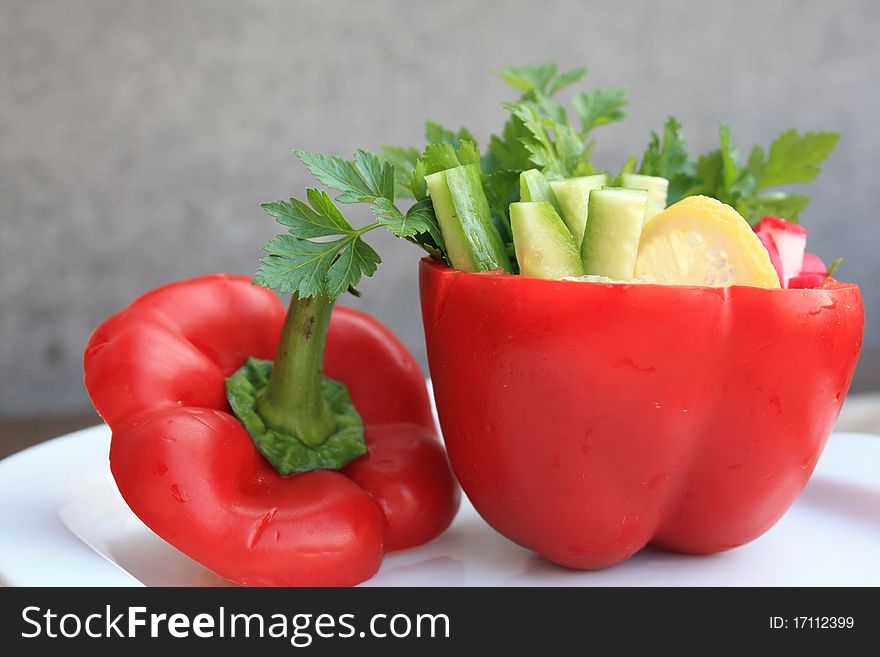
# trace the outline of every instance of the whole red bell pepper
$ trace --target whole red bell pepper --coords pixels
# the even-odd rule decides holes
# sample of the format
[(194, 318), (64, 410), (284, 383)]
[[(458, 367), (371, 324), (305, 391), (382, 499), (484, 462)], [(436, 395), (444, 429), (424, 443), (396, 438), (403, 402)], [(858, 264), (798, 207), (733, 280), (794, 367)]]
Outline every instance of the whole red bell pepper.
[(796, 498), (813, 470), (846, 395), (857, 360), (863, 333), (863, 307), (858, 287), (829, 280), (820, 288), (806, 290), (607, 284), (541, 280), (498, 273), (463, 273), (426, 259), (421, 262), (420, 285), (428, 357), (443, 434), (454, 471), (475, 508), (499, 533), (555, 562), (572, 568), (600, 568), (625, 560), (648, 544), (686, 553), (712, 553), (748, 543), (770, 528)]
[[(159, 536), (224, 578), (247, 585), (351, 585), (367, 579), (378, 569), (384, 552), (411, 547), (428, 541), (448, 526), (458, 507), (459, 493), (436, 433), (423, 374), (409, 352), (389, 330), (365, 313), (337, 306), (325, 298), (293, 299), (287, 316), (275, 293), (252, 285), (249, 278), (218, 274), (168, 285), (148, 293), (98, 327), (88, 343), (84, 359), (86, 386), (96, 408), (113, 430), (109, 464), (120, 491), (132, 510)], [(252, 435), (230, 411), (226, 380), (250, 358), (276, 359), (272, 375), (279, 378), (255, 403), (264, 417)], [(328, 378), (345, 384), (333, 389), (333, 399), (350, 396), (342, 439), (324, 437), (321, 395), (321, 364)], [(274, 412), (281, 424), (290, 420), (309, 444), (275, 453), (283, 429), (270, 433)], [(365, 427), (365, 446), (351, 439), (350, 425), (359, 423), (358, 414)], [(281, 476), (275, 469), (300, 473)]]

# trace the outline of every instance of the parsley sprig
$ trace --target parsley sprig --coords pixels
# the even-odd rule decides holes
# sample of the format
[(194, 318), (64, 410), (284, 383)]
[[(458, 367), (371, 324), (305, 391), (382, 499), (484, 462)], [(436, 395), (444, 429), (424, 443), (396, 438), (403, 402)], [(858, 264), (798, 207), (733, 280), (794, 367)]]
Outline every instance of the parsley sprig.
[[(761, 145), (753, 146), (745, 163), (731, 141), (729, 126), (719, 125), (719, 147), (692, 160), (688, 154), (680, 123), (670, 116), (665, 123), (662, 139), (654, 132), (642, 158), (638, 173), (666, 177), (670, 182), (668, 200), (670, 204), (683, 197), (699, 194), (711, 196), (729, 204), (754, 225), (765, 215), (779, 216), (795, 222), (811, 200), (806, 195), (778, 190), (782, 186), (813, 181), (821, 171), (821, 166), (834, 149), (840, 137), (836, 132), (814, 132), (800, 133), (794, 129), (786, 130), (774, 140), (766, 151)], [(623, 169), (634, 169), (636, 159), (633, 155)]]
[[(294, 152), (321, 184), (335, 193), (335, 201), (323, 190), (308, 188), (305, 201), (290, 199), (264, 204), (263, 208), (288, 230), (265, 244), (266, 255), (255, 278), (255, 283), (304, 297), (324, 295), (335, 298), (374, 274), (382, 259), (363, 237), (379, 227), (417, 245), (437, 259), (445, 259), (445, 244), (425, 185), (425, 175), (467, 163), (480, 166), (483, 188), (498, 229), (509, 251), (513, 252), (508, 206), (517, 200), (519, 173), (537, 167), (550, 179), (594, 173), (595, 128), (624, 119), (628, 98), (624, 87), (606, 86), (572, 94), (569, 109), (556, 96), (585, 77), (585, 67), (562, 71), (553, 63), (537, 66), (507, 67), (498, 72), (498, 77), (519, 92), (519, 99), (502, 105), (510, 113), (499, 134), (492, 135), (482, 153), (473, 132), (463, 126), (456, 131), (429, 120), (425, 122), (425, 147), (382, 146), (378, 154), (358, 149), (351, 160), (303, 150)], [(806, 195), (779, 190), (780, 186), (813, 181), (840, 138), (836, 133), (785, 131), (766, 149), (756, 144), (744, 162), (733, 144), (728, 126), (719, 126), (719, 147), (694, 159), (689, 155), (680, 123), (670, 116), (660, 134), (653, 133), (641, 159), (631, 155), (622, 170), (669, 179), (669, 204), (689, 195), (706, 194), (731, 205), (754, 224), (767, 213), (795, 221), (810, 201)], [(350, 225), (337, 204), (368, 204), (374, 221), (358, 229)], [(397, 199), (408, 199), (406, 208)]]
[(263, 248), (266, 254), (255, 277), (256, 284), (304, 297), (324, 295), (334, 298), (358, 285), (362, 278), (372, 276), (381, 262), (380, 256), (364, 239), (364, 234), (383, 226), (395, 235), (422, 246), (429, 254), (442, 255), (445, 246), (429, 199), (421, 199), (404, 212), (395, 203), (396, 176), (394, 163), (359, 149), (352, 160), (297, 149), (295, 154), (318, 180), (328, 188), (337, 192), (336, 201), (345, 204), (368, 203), (376, 221), (361, 228), (354, 228), (326, 192), (313, 188), (307, 190), (307, 203), (294, 198), (262, 204), (263, 209), (289, 230), (269, 241)]
[(560, 73), (555, 63), (541, 66), (508, 67), (499, 72), (500, 78), (523, 93), (518, 101), (503, 105), (512, 114), (503, 127), (501, 135), (492, 135), (483, 165), (486, 173), (500, 170), (523, 171), (538, 166), (547, 175), (560, 178), (596, 172), (590, 160), (596, 143), (591, 134), (596, 127), (621, 120), (626, 116), (624, 109), (628, 102), (627, 89), (617, 86), (610, 86), (579, 92), (572, 97), (571, 104), (579, 121), (579, 127), (573, 124), (564, 105), (554, 98), (559, 91), (581, 80), (586, 73), (586, 68), (581, 67)]

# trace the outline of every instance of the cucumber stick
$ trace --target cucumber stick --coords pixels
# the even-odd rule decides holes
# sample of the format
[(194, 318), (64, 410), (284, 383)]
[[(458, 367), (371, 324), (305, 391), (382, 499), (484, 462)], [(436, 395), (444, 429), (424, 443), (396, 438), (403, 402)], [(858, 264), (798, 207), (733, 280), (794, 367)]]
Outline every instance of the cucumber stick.
[(588, 218), (580, 251), (586, 274), (601, 276), (624, 281), (633, 279), (641, 232), (643, 227), (648, 196), (647, 191), (618, 188), (606, 188), (592, 191), (589, 196)]
[(555, 279), (572, 276), (582, 276), (584, 272), (577, 245), (567, 227), (548, 201), (511, 203), (510, 208), (511, 228), (514, 242), (516, 257), (519, 264), (521, 275), (538, 278)]
[(645, 221), (646, 223), (666, 208), (669, 181), (664, 177), (642, 175), (638, 174), (624, 173), (622, 176), (622, 183), (624, 187), (631, 189), (639, 189), (647, 191), (648, 196), (647, 200)]
[(561, 217), (573, 235), (577, 245), (581, 244), (588, 215), (588, 200), (591, 190), (600, 189), (607, 184), (607, 175), (603, 174), (570, 178), (563, 180), (550, 182), (550, 187), (558, 202)]
[(551, 189), (551, 185), (542, 173), (536, 169), (531, 169), (520, 173), (520, 200), (526, 202), (532, 201), (533, 202), (543, 201), (550, 202), (557, 213), (561, 215), (561, 209)]
[(426, 183), (445, 244), (450, 263), (454, 268), (468, 272), (489, 271), (499, 269), (511, 272), (511, 263), (503, 241), (493, 221), (488, 203), (482, 187), (480, 171), (474, 163), (436, 172), (425, 177)]

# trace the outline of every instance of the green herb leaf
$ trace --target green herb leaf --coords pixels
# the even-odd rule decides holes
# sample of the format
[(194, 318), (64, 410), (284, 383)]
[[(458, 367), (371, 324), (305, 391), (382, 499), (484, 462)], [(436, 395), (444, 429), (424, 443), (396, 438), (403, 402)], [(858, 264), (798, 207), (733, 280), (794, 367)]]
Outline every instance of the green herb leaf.
[(433, 206), (429, 198), (425, 198), (412, 205), (405, 215), (392, 203), (387, 199), (378, 199), (372, 204), (371, 209), (379, 222), (397, 237), (411, 237), (424, 233), (428, 233), (438, 245), (443, 246), (443, 241), (439, 226), (433, 211)]
[(572, 97), (572, 104), (581, 122), (581, 135), (585, 136), (595, 127), (622, 120), (627, 116), (624, 109), (628, 103), (628, 94), (626, 88), (618, 86), (608, 86), (598, 88), (589, 92), (581, 92)]
[(557, 75), (558, 68), (555, 62), (543, 65), (530, 65), (515, 67), (506, 67), (497, 74), (504, 81), (525, 94), (533, 92), (551, 96), (566, 87), (579, 81), (586, 73), (586, 67), (575, 68)]
[(839, 134), (832, 132), (809, 132), (801, 135), (794, 128), (784, 132), (771, 144), (763, 171), (758, 183), (758, 190), (794, 183), (806, 183), (815, 179), (821, 171), (821, 166), (834, 149), (839, 141)]
[(280, 234), (264, 245), (263, 249), (268, 255), (261, 260), (262, 265), (258, 270), (254, 279), (255, 284), (274, 289), (282, 294), (295, 293), (303, 297), (315, 296), (326, 292), (326, 281), (330, 266), (341, 248), (349, 246), (348, 238), (329, 242), (314, 242), (298, 238), (290, 234)]
[(725, 200), (720, 198), (723, 185), (723, 163), (720, 149), (716, 149), (698, 157), (695, 166), (695, 185), (686, 192), (685, 196), (702, 194)]
[(342, 248), (337, 258), (330, 267), (327, 275), (326, 284), (327, 293), (330, 298), (336, 298), (349, 289), (357, 286), (363, 276), (371, 277), (381, 262), (381, 258), (373, 248), (358, 236), (353, 236), (347, 248)]
[[(381, 260), (376, 252), (363, 241), (361, 235), (376, 226), (371, 226), (358, 230), (353, 229), (327, 194), (320, 190), (309, 188), (306, 193), (310, 206), (296, 199), (263, 204), (263, 208), (280, 223), (288, 227), (290, 232), (276, 236), (262, 248), (267, 254), (253, 279), (255, 284), (274, 289), (283, 294), (295, 293), (304, 298), (324, 294), (334, 298), (359, 282), (362, 276), (372, 276)], [(340, 236), (340, 239), (316, 242), (310, 238)]]
[(395, 190), (395, 198), (403, 198), (412, 197), (411, 185), (410, 185), (416, 161), (419, 157), (420, 153), (418, 149), (410, 147), (397, 147), (384, 145), (381, 148), (379, 156), (392, 164), (394, 170)]
[(843, 259), (842, 257), (837, 257), (831, 264), (828, 269), (828, 273), (827, 274), (829, 278), (834, 274), (841, 263), (842, 263)]
[(422, 235), (426, 233), (431, 236), (434, 246), (438, 249), (445, 252), (445, 243), (443, 239), (438, 220), (435, 215), (433, 205), (430, 198), (423, 198), (410, 207), (407, 212), (405, 218), (404, 223), (408, 230), (413, 227), (415, 231), (412, 235)]
[(638, 171), (641, 175), (659, 176), (669, 180), (668, 200), (669, 204), (676, 202), (691, 188), (696, 184), (693, 178), (694, 166), (687, 152), (686, 143), (681, 130), (681, 125), (674, 117), (668, 117), (664, 125), (662, 140), (656, 133), (652, 132), (649, 144), (644, 153)]
[(719, 194), (728, 199), (738, 175), (738, 170), (737, 165), (738, 155), (730, 141), (729, 126), (722, 124), (719, 127), (720, 142), (721, 144), (720, 152), (721, 170), (720, 187)]
[(472, 142), (475, 146), (477, 141), (469, 129), (462, 127), (456, 132), (442, 126), (428, 119), (425, 123), (425, 138), (426, 144), (445, 143), (452, 145), (457, 150), (461, 141), (466, 140)]
[(294, 198), (264, 204), (260, 205), (267, 213), (275, 218), (279, 223), (288, 227), (293, 235), (304, 239), (350, 233), (352, 228), (335, 206), (325, 192), (314, 189), (308, 189), (307, 194), (315, 209)]
[(341, 192), (335, 200), (345, 203), (371, 202), (378, 197), (394, 197), (394, 166), (387, 160), (383, 160), (374, 154), (361, 150), (356, 151), (354, 161), (347, 161), (341, 158), (302, 150), (293, 151), (320, 182), (329, 188)]
[(478, 150), (475, 142), (467, 140), (462, 140), (458, 148), (457, 153), (458, 159), (461, 165), (474, 164), (479, 168), (481, 160), (479, 148)]
[(529, 137), (530, 133), (521, 120), (513, 116), (505, 122), (502, 131), (502, 136), (491, 135), (487, 155), (484, 159), (483, 169), (488, 172), (500, 170), (522, 171), (532, 168), (531, 155), (528, 149), (524, 146), (523, 140)]
[[(811, 181), (818, 175), (821, 163), (826, 159), (837, 143), (838, 135), (830, 132), (798, 134), (796, 130), (786, 130), (773, 142), (767, 154), (759, 144), (752, 147), (745, 166), (739, 165), (737, 152), (732, 143), (728, 127), (723, 125), (719, 129), (721, 147), (699, 157), (691, 174), (687, 172), (688, 164), (680, 166), (681, 175), (670, 179), (670, 203), (688, 195), (705, 194), (714, 197), (734, 207), (754, 226), (764, 215), (780, 216), (797, 223), (800, 213), (810, 204), (809, 196), (779, 191), (765, 192), (769, 188), (792, 183)], [(660, 171), (658, 141), (655, 134), (643, 160), (643, 169)], [(675, 160), (686, 163), (683, 140)], [(664, 134), (664, 142), (669, 141), (670, 135)]]
[(751, 225), (756, 225), (764, 215), (782, 217), (797, 224), (801, 213), (810, 204), (810, 198), (802, 194), (778, 192), (772, 192), (740, 200), (736, 207), (739, 212), (748, 220)]
[(627, 159), (624, 164), (621, 170), (621, 173), (635, 173), (638, 167), (638, 158), (635, 154), (631, 154)]
[(394, 200), (394, 175), (393, 166), (388, 162), (382, 160), (369, 151), (357, 150), (355, 154), (355, 163), (357, 171), (366, 184), (366, 189), (370, 192), (357, 200), (368, 203), (371, 199), (382, 197)]
[(589, 174), (595, 172), (590, 162), (593, 144), (584, 145), (580, 137), (570, 125), (556, 122), (550, 117), (540, 115), (534, 103), (527, 101), (516, 103), (509, 103), (504, 105), (523, 125), (528, 134), (520, 140), (530, 155), (530, 162), (541, 168), (548, 177), (566, 177)]
[(489, 206), (495, 215), (504, 219), (509, 224), (509, 204), (518, 199), (519, 179), (520, 171), (500, 170), (483, 176), (483, 186)]
[(627, 103), (626, 91), (620, 87), (607, 87), (576, 95), (573, 104), (581, 119), (582, 128), (580, 132), (571, 125), (564, 106), (551, 97), (560, 90), (580, 80), (586, 72), (586, 68), (578, 68), (559, 74), (556, 64), (538, 66), (507, 67), (498, 76), (523, 93), (518, 102), (503, 105), (513, 114), (503, 127), (501, 135), (491, 135), (487, 154), (482, 158), (482, 168), (485, 173), (507, 170), (520, 172), (538, 166), (550, 177), (590, 174), (595, 171), (590, 162), (595, 142), (583, 142), (592, 128), (625, 117), (622, 109)]
[(521, 92), (526, 93), (535, 90), (542, 92), (546, 90), (550, 81), (556, 74), (558, 69), (555, 63), (541, 65), (528, 65), (516, 67), (505, 67), (497, 74), (501, 79)]
[(420, 157), (417, 161), (413, 171), (411, 183), (411, 189), (413, 197), (420, 200), (426, 198), (428, 195), (425, 177), (428, 173), (425, 163)]
[(444, 142), (428, 145), (420, 159), (424, 166), (425, 175), (429, 175), (440, 171), (459, 166), (460, 162), (453, 146)]
[(587, 71), (586, 67), (578, 67), (565, 72), (561, 73), (550, 81), (547, 86), (545, 93), (550, 96), (553, 96), (564, 88), (576, 83), (585, 75)]
[(473, 164), (480, 165), (480, 154), (475, 144), (467, 140), (462, 140), (457, 149), (451, 144), (444, 142), (429, 144), (426, 148), (424, 153), (418, 160), (422, 165), (419, 172), (424, 171), (422, 177), (444, 170), (467, 164)]
[[(356, 284), (362, 276), (371, 276), (381, 261), (375, 251), (360, 238), (361, 234), (381, 225), (395, 234), (417, 244), (434, 256), (443, 248), (443, 240), (432, 209), (418, 202), (405, 214), (394, 204), (395, 191), (401, 188), (406, 196), (414, 196), (420, 201), (428, 197), (423, 177), (429, 172), (426, 166), (446, 168), (463, 163), (480, 163), (480, 153), (472, 141), (461, 139), (457, 148), (445, 142), (429, 146), (425, 155), (413, 158), (414, 149), (383, 147), (382, 157), (361, 149), (356, 152), (353, 160), (296, 150), (297, 155), (322, 183), (341, 192), (338, 201), (369, 203), (378, 223), (355, 231), (324, 192), (308, 190), (311, 208), (294, 199), (265, 205), (266, 210), (291, 229), (291, 234), (302, 239), (346, 234), (352, 239), (321, 243), (319, 247), (296, 244), (286, 240), (280, 243), (270, 242), (272, 250), (260, 271), (259, 283), (287, 291), (302, 288), (306, 297), (315, 286), (311, 277), (324, 278), (327, 294), (333, 296)], [(321, 267), (317, 273), (300, 274), (300, 268)], [(407, 173), (405, 177), (397, 172), (394, 161), (400, 162)], [(332, 254), (333, 264), (328, 266), (325, 258)], [(436, 130), (444, 129), (428, 122)]]

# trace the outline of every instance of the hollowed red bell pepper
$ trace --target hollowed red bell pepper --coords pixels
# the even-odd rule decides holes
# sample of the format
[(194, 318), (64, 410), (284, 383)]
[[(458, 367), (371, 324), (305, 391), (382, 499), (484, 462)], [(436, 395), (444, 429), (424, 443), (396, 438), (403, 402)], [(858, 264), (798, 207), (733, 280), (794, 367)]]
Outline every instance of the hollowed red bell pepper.
[(742, 545), (765, 533), (791, 505), (812, 472), (844, 400), (857, 361), (863, 332), (863, 304), (857, 287), (828, 280), (822, 288), (806, 290), (607, 284), (541, 280), (498, 273), (465, 274), (426, 259), (420, 264), (421, 299), (430, 370), (447, 451), (460, 484), (480, 514), (501, 534), (557, 563), (574, 568), (600, 568), (622, 561), (649, 544), (685, 553), (711, 553)]
[(332, 312), (324, 355), (324, 373), (346, 385), (355, 408), (363, 419), (368, 453), (338, 471), (319, 470), (283, 477), (261, 456), (241, 422), (230, 413), (224, 380), (249, 357), (273, 359), (286, 314), (274, 292), (251, 285), (248, 278), (220, 274), (170, 284), (146, 294), (98, 327), (89, 342), (84, 359), (86, 386), (97, 410), (113, 430), (109, 464), (121, 493), (134, 512), (161, 537), (223, 577), (248, 585), (351, 585), (367, 579), (378, 569), (384, 552), (415, 546), (433, 538), (449, 525), (458, 507), (459, 493), (435, 430), (422, 372), (408, 351), (386, 327), (364, 313), (339, 306)]

